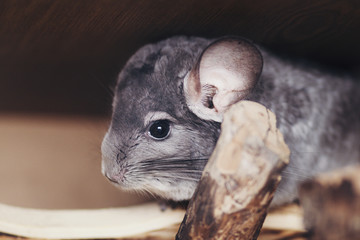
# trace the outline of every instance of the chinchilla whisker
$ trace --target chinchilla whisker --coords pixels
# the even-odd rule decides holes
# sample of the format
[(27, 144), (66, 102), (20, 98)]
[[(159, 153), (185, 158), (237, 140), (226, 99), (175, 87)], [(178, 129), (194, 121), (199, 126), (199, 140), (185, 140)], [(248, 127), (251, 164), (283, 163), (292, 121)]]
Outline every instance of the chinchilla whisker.
[(289, 194), (290, 192), (286, 190), (281, 188), (277, 188), (276, 191), (276, 192), (280, 192), (285, 194)]
[(163, 167), (161, 166), (168, 167), (172, 167), (170, 166), (177, 167), (194, 167), (199, 166), (199, 163), (202, 167), (203, 166), (206, 164), (203, 162), (197, 162), (195, 159), (194, 162), (190, 164), (191, 163), (181, 162), (177, 162), (159, 163), (155, 163), (157, 162), (151, 163), (138, 163), (139, 166), (137, 167), (149, 167), (156, 166)]
[(310, 178), (311, 176), (312, 175), (308, 173), (310, 172), (302, 173), (298, 171), (286, 169), (285, 168), (282, 172), (283, 176), (284, 175), (286, 174), (290, 176), (293, 175), (305, 178)]
[(156, 198), (157, 196), (151, 191), (152, 190), (145, 187), (141, 189), (142, 193), (145, 193), (143, 194), (153, 197), (151, 198)]
[(202, 174), (202, 170), (191, 170), (183, 169), (174, 171), (174, 168), (167, 169), (163, 168), (164, 169), (153, 169), (135, 170), (130, 172), (133, 173), (140, 173), (145, 175), (148, 174), (157, 174), (159, 170), (166, 171), (172, 171), (174, 173), (178, 174), (195, 175), (200, 175)]
[(140, 177), (135, 178), (142, 181), (144, 181), (145, 178), (147, 182), (155, 179), (157, 179), (160, 181), (177, 180), (194, 181), (198, 181), (202, 175), (198, 174), (194, 176), (183, 176), (180, 174), (178, 175), (154, 172), (152, 173), (147, 173), (143, 172), (145, 173)]
[(191, 156), (187, 157), (180, 157), (177, 155), (166, 155), (168, 156), (159, 157), (149, 158), (144, 160), (144, 161), (151, 160), (149, 161), (154, 160), (167, 160), (172, 159), (176, 160), (176, 159), (180, 160), (181, 159), (185, 160), (188, 159), (188, 160), (195, 159), (207, 159), (211, 156), (206, 156), (190, 157)]
[[(300, 172), (309, 173), (309, 169), (305, 169), (302, 167), (301, 167), (294, 165), (295, 166), (291, 166), (292, 171), (293, 170), (296, 170), (296, 172)], [(287, 171), (285, 170), (289, 170), (289, 168), (285, 168), (284, 170)]]
[(163, 163), (172, 162), (187, 162), (200, 161), (204, 161), (204, 162), (208, 161), (208, 158), (190, 158), (186, 159), (182, 158), (172, 158), (166, 157), (168, 158), (159, 158), (143, 160), (142, 163), (148, 163), (159, 162)]
[(142, 163), (159, 163), (163, 164), (172, 163), (188, 163), (186, 164), (197, 162), (207, 162), (208, 159), (204, 159), (195, 158), (191, 159), (166, 159), (159, 161), (153, 160), (155, 161), (145, 161)]
[(167, 171), (171, 172), (175, 174), (184, 173), (192, 174), (197, 173), (202, 174), (203, 171), (198, 169), (190, 169), (183, 167), (184, 168), (172, 167), (167, 167), (169, 168), (163, 167), (154, 167), (150, 168), (141, 168), (135, 169), (131, 172), (140, 172), (144, 173), (149, 172), (163, 171)]
[(199, 166), (205, 166), (206, 162), (204, 161), (192, 160), (191, 162), (183, 161), (178, 161), (160, 162), (155, 162), (157, 161), (151, 162), (143, 162), (137, 163), (138, 165), (138, 167), (146, 167), (159, 166), (159, 167), (163, 166), (170, 167), (170, 166), (177, 167), (184, 167)]
[(166, 176), (167, 175), (162, 175), (158, 176), (155, 178), (168, 179), (182, 180), (189, 181), (197, 181), (201, 178), (199, 177), (200, 178), (194, 177), (178, 176), (173, 177), (175, 176), (172, 175)]
[(295, 175), (287, 174), (282, 174), (282, 178), (285, 179), (289, 179), (304, 180), (309, 178), (307, 177), (303, 177)]

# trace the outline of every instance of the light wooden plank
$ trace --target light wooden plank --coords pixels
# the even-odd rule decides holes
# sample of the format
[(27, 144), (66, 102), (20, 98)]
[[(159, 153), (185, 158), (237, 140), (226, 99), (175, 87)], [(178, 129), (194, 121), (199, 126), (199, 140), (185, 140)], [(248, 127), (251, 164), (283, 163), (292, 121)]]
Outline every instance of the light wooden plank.
[(160, 229), (168, 228), (175, 224), (179, 224), (182, 220), (184, 213), (182, 210), (168, 210), (163, 212), (159, 210), (159, 206), (155, 203), (151, 203), (132, 207), (107, 209), (85, 210), (45, 210), (21, 208), (0, 204), (0, 232), (32, 238), (63, 239), (105, 238), (118, 238), (129, 237)]

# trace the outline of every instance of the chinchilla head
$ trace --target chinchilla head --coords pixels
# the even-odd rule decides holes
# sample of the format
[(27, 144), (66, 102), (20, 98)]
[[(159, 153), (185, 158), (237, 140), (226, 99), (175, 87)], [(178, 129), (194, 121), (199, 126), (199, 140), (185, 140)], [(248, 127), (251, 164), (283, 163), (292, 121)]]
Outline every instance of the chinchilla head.
[(173, 37), (155, 44), (146, 45), (133, 55), (120, 73), (115, 91), (112, 120), (102, 144), (102, 172), (110, 181), (122, 188), (148, 192), (166, 198), (176, 200), (185, 200), (191, 197), (201, 176), (203, 168), (214, 148), (220, 132), (220, 126), (223, 114), (232, 104), (245, 98), (249, 94), (259, 78), (262, 68), (262, 58), (260, 53), (254, 45), (242, 38), (223, 38), (215, 40), (210, 40), (199, 38)]

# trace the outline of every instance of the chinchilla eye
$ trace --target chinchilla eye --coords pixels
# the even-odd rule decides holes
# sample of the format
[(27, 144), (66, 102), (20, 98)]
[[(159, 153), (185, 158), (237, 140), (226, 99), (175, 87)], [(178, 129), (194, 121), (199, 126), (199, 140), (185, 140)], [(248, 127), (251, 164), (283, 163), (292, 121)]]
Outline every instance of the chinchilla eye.
[(167, 120), (158, 120), (154, 122), (153, 122), (150, 127), (149, 130), (149, 135), (156, 140), (162, 140), (169, 136), (170, 130), (170, 122)]

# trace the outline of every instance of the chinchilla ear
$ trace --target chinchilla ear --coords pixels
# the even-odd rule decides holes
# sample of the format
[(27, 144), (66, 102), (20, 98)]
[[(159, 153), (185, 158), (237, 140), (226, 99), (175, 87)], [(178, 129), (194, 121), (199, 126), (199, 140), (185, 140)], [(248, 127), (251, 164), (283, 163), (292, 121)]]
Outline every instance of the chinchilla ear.
[(188, 108), (199, 117), (206, 120), (213, 120), (218, 122), (222, 122), (223, 113), (233, 104), (245, 98), (251, 91), (257, 82), (262, 70), (263, 63), (261, 54), (255, 46), (247, 40), (242, 38), (227, 37), (219, 39), (213, 42), (204, 50), (199, 59), (193, 68), (186, 76), (184, 80), (184, 91)]

